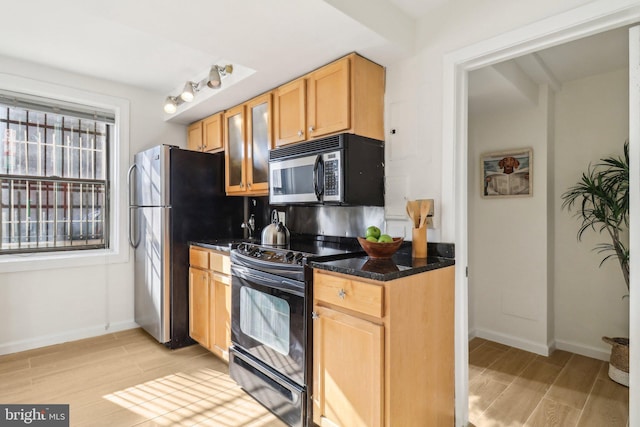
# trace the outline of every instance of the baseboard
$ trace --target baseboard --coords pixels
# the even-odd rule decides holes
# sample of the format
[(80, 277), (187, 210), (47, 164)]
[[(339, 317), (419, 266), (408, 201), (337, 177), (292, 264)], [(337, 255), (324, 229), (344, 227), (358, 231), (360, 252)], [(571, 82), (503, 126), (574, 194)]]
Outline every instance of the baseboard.
[(610, 355), (610, 349), (604, 349), (588, 346), (582, 344), (569, 341), (560, 340), (556, 340), (556, 349), (562, 350), (592, 358), (605, 361), (609, 361)]
[(36, 337), (28, 339), (16, 341), (0, 344), (0, 355), (4, 355), (37, 348), (88, 338), (94, 337), (120, 331), (140, 327), (133, 321), (123, 321), (125, 322), (111, 323), (106, 330), (104, 325), (97, 326), (89, 328), (67, 331), (63, 333)]
[(479, 329), (475, 329), (474, 332), (476, 337), (485, 339), (534, 353), (544, 356), (548, 356), (552, 350), (549, 344), (542, 344), (527, 340), (518, 337), (487, 330)]
[(469, 329), (468, 332), (468, 340), (470, 341), (477, 336), (476, 330), (474, 329)]

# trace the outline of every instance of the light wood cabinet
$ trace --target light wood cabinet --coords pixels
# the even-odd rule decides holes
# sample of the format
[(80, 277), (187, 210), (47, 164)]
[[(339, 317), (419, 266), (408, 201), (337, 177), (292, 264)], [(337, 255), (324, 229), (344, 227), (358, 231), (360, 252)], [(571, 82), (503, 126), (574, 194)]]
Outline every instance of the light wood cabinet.
[(308, 84), (307, 91), (308, 96), (307, 105), (307, 127), (308, 137), (312, 138), (350, 129), (350, 95), (349, 91), (350, 85), (349, 74), (352, 57), (347, 57), (311, 73), (307, 79)]
[(203, 141), (203, 120), (200, 120), (189, 125), (187, 129), (187, 149), (194, 151), (202, 151)]
[(213, 316), (212, 329), (210, 332), (210, 347), (213, 352), (228, 361), (228, 350), (231, 344), (231, 326), (230, 322), (231, 310), (231, 276), (217, 273), (211, 273), (212, 277), (212, 292), (210, 296), (210, 305)]
[(189, 333), (191, 337), (205, 347), (209, 348), (209, 293), (210, 289), (209, 278), (209, 271), (198, 268), (189, 267), (189, 301), (190, 305), (189, 316)]
[(447, 267), (386, 282), (381, 282), (322, 270), (314, 269), (313, 336), (313, 365), (312, 406), (314, 422), (321, 426), (454, 426), (454, 267)]
[(272, 93), (267, 93), (226, 111), (224, 117), (226, 191), (228, 195), (246, 195), (263, 196), (268, 194), (268, 152), (272, 147)]
[(314, 422), (323, 425), (330, 421), (340, 426), (359, 427), (378, 427), (382, 425), (383, 401), (383, 387), (384, 369), (383, 364), (384, 326), (335, 310), (318, 306), (313, 310), (318, 316), (314, 323), (314, 353), (313, 357), (314, 375)]
[(306, 126), (306, 79), (302, 78), (284, 85), (277, 89), (275, 93), (275, 103), (274, 123), (276, 138), (276, 146), (280, 146), (303, 141), (307, 139)]
[(275, 99), (275, 145), (279, 146), (325, 136), (341, 132), (353, 133), (384, 141), (383, 113), (384, 109), (384, 68), (356, 54), (351, 54), (276, 89)]
[(192, 246), (190, 250), (189, 291), (189, 328), (190, 336), (204, 347), (228, 362), (228, 350), (230, 346), (231, 279), (230, 272), (230, 258), (228, 254), (221, 252), (204, 248)]
[(189, 150), (206, 152), (218, 152), (224, 150), (223, 127), (223, 113), (220, 112), (192, 124), (188, 126), (187, 147)]

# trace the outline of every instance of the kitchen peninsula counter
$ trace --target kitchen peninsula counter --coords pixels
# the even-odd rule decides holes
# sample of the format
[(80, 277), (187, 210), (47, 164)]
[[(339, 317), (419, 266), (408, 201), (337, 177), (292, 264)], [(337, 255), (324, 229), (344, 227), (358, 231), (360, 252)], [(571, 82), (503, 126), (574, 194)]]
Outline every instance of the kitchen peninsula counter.
[(312, 327), (313, 331), (313, 387), (311, 403), (314, 423), (318, 425), (435, 426), (454, 426), (454, 309), (455, 279), (453, 245), (429, 245), (427, 253), (433, 256), (422, 260), (411, 260), (411, 242), (407, 242), (389, 259), (374, 259), (358, 254), (342, 259), (310, 259), (310, 265), (313, 269)]
[(329, 260), (311, 260), (310, 264), (312, 268), (323, 270), (380, 281), (388, 281), (450, 266), (455, 265), (453, 244), (429, 243), (428, 254), (435, 254), (425, 259), (412, 259), (411, 252), (411, 242), (407, 242), (389, 259), (382, 259), (370, 258), (364, 254), (348, 258)]

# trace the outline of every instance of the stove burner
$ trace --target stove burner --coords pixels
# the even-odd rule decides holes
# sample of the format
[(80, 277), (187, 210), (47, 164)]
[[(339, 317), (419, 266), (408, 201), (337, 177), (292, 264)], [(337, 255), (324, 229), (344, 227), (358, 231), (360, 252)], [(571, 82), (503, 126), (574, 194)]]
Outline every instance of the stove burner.
[(292, 251), (288, 249), (267, 247), (248, 243), (241, 243), (236, 249), (238, 253), (247, 256), (264, 261), (281, 264), (296, 265), (303, 266), (303, 258), (310, 255), (302, 252)]

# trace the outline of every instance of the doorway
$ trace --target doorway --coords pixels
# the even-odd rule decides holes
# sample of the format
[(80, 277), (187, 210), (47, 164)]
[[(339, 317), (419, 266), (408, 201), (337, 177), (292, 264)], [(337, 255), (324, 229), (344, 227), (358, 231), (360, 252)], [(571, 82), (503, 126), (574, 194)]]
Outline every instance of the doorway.
[[(600, 340), (602, 336), (628, 336), (628, 304), (621, 297), (628, 292), (617, 261), (598, 266), (602, 257), (591, 249), (609, 237), (587, 232), (580, 244), (575, 241), (580, 222), (570, 212), (560, 209), (560, 195), (577, 181), (590, 162), (614, 153), (621, 155), (629, 129), (628, 28), (622, 27), (469, 72), (468, 132), (469, 196), (469, 335), (476, 338), (471, 343), (469, 383), (470, 422), (488, 419), (505, 424), (524, 424), (527, 419), (540, 421), (550, 405), (565, 416), (563, 423), (569, 426), (588, 416), (593, 419), (603, 412), (599, 398), (588, 394), (591, 389), (608, 392), (607, 402), (616, 401), (616, 417), (601, 419), (603, 425), (625, 425), (628, 412), (628, 390), (597, 376), (609, 356), (610, 347)], [(545, 387), (529, 387), (525, 378), (540, 369), (546, 369)], [(490, 153), (502, 153), (499, 159), (516, 159), (517, 165), (510, 170), (500, 169)], [(568, 384), (567, 380), (578, 367), (584, 368), (583, 384)], [(505, 411), (521, 399), (525, 390), (529, 395), (518, 411)], [(510, 346), (505, 350), (489, 345), (476, 345), (484, 339)], [(512, 184), (508, 195), (495, 194), (508, 183)], [(550, 359), (532, 355), (548, 356), (555, 349), (563, 350)], [(483, 186), (483, 174), (494, 186)], [(571, 356), (561, 361), (558, 354)]]
[[(468, 73), (483, 67), (602, 32), (632, 24), (640, 19), (640, 6), (636, 4), (622, 7), (605, 1), (597, 1), (588, 6), (581, 7), (557, 16), (552, 19), (527, 26), (476, 45), (470, 46), (447, 55), (444, 62), (445, 72), (444, 120), (443, 125), (444, 147), (443, 162), (456, 166), (451, 168), (451, 174), (443, 176), (443, 194), (450, 194), (448, 202), (455, 212), (455, 241), (457, 250), (456, 271), (456, 386), (456, 425), (465, 426), (468, 419), (467, 405), (468, 389), (468, 281), (465, 268), (469, 265), (468, 212), (469, 176), (467, 131), (468, 127), (467, 93)], [(630, 412), (630, 424), (640, 421), (638, 409), (631, 407)], [(631, 311), (640, 311), (640, 300), (632, 295), (630, 301)], [(635, 396), (634, 384), (640, 384), (634, 376), (632, 367), (630, 400), (634, 402)], [(632, 344), (635, 337), (640, 341), (639, 331), (634, 329), (632, 321), (630, 334)], [(639, 142), (631, 139), (632, 146)]]

